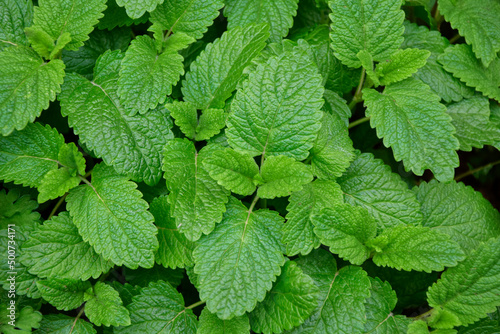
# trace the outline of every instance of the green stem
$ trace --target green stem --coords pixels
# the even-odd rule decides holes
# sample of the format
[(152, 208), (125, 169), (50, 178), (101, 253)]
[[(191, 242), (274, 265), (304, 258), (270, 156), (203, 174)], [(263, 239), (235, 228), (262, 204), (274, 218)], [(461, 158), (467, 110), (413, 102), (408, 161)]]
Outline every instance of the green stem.
[(256, 204), (260, 198), (258, 195), (256, 195), (253, 200), (249, 208), (249, 211), (247, 212), (251, 213), (253, 210)]
[(89, 177), (93, 171), (93, 169), (92, 169), (86, 173), (83, 177), (84, 179), (85, 177), (85, 179)]
[(357, 88), (352, 100), (349, 104), (349, 107), (352, 111), (358, 102), (362, 101), (362, 99), (361, 92), (364, 84), (366, 72), (366, 71), (363, 67), (362, 72), (360, 78), (360, 80)]
[(462, 37), (461, 35), (457, 33), (455, 36), (454, 36), (449, 40), (450, 44), (453, 44)]
[(370, 117), (364, 117), (362, 118), (357, 120), (350, 123), (349, 122), (348, 129), (350, 129), (358, 125), (368, 121), (370, 120)]
[(201, 301), (197, 302), (186, 307), (186, 309), (192, 309), (201, 305), (205, 304), (205, 301)]
[(59, 200), (54, 207), (49, 216), (47, 220), (50, 220), (55, 214), (64, 201), (68, 193), (65, 193)]
[(421, 320), (426, 318), (430, 316), (431, 316), (432, 313), (434, 309), (432, 309), (424, 313), (412, 318), (414, 320)]
[(470, 170), (455, 177), (455, 181), (457, 181), (457, 182), (464, 178), (473, 174), (484, 169), (500, 164), (500, 160), (497, 161), (493, 162), (492, 162), (483, 166)]
[(77, 321), (78, 321), (78, 320), (82, 315), (84, 311), (85, 307), (86, 306), (83, 306), (76, 317), (70, 330), (69, 334), (71, 334), (72, 333)]

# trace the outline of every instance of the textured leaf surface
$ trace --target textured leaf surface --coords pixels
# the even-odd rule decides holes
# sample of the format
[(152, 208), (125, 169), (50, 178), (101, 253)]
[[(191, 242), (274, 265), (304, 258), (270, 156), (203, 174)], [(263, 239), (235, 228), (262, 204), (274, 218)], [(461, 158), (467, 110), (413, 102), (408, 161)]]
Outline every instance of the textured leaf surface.
[(84, 300), (84, 292), (91, 287), (90, 282), (78, 280), (62, 279), (50, 278), (52, 279), (38, 281), (37, 286), (43, 299), (48, 302), (59, 310), (63, 310), (68, 311), (77, 308), (83, 304)]
[(379, 266), (388, 266), (400, 270), (402, 269), (408, 271), (412, 270), (429, 272), (434, 271), (441, 271), (446, 267), (455, 266), (457, 262), (465, 259), (464, 254), (459, 245), (447, 235), (426, 227), (418, 226), (397, 226), (383, 231), (377, 238), (369, 242), (369, 246), (373, 246), (376, 252), (373, 258), (373, 262)]
[(157, 231), (153, 224), (153, 217), (147, 210), (149, 205), (142, 199), (142, 195), (136, 188), (136, 184), (119, 175), (110, 167), (101, 164), (94, 167), (91, 184), (85, 184), (71, 190), (66, 199), (68, 209), (84, 241), (89, 242), (99, 254), (119, 265), (124, 265), (130, 268), (134, 269), (140, 266), (148, 268), (152, 267), (154, 263), (154, 254), (158, 247), (158, 242), (156, 237)]
[(68, 122), (82, 141), (98, 156), (102, 158), (107, 165), (112, 165), (119, 173), (129, 175), (136, 181), (143, 181), (150, 185), (156, 184), (161, 179), (161, 151), (166, 143), (174, 135), (169, 131), (173, 124), (162, 106), (143, 115), (128, 116), (128, 111), (120, 104), (117, 93), (118, 72), (123, 55), (118, 51), (111, 52), (107, 51), (98, 61), (94, 73), (94, 80), (90, 81), (76, 74), (67, 74), (62, 92), (59, 96), (61, 103), (61, 111), (64, 116), (68, 116)]
[(481, 242), (485, 242), (493, 237), (497, 239), (500, 235), (500, 215), (496, 209), (479, 193), (461, 183), (454, 182), (447, 184), (432, 181), (428, 183), (423, 182), (414, 190), (422, 206), (421, 210), (424, 216), (423, 225), (448, 235), (461, 246), (463, 251), (469, 254), (478, 247)]
[(174, 269), (178, 267), (182, 268), (192, 266), (194, 263), (192, 257), (192, 252), (195, 247), (195, 244), (187, 239), (184, 235), (179, 232), (174, 219), (170, 217), (170, 207), (166, 196), (162, 196), (157, 198), (151, 203), (150, 210), (155, 219), (155, 224), (158, 229), (158, 235), (159, 247), (155, 257), (158, 264)]
[(380, 159), (374, 159), (373, 155), (368, 153), (363, 153), (358, 155), (356, 159), (344, 174), (338, 181), (345, 195), (344, 196), (346, 203), (363, 207), (375, 218), (380, 228), (390, 227), (402, 224), (413, 224), (420, 223), (422, 219), (422, 215), (420, 212), (420, 206), (415, 196), (408, 188), (407, 184), (401, 179), (399, 175), (392, 173), (390, 167), (386, 165)]
[(183, 57), (175, 52), (165, 52), (157, 55), (157, 50), (153, 39), (147, 36), (139, 36), (132, 41), (121, 63), (120, 73), (118, 83), (118, 94), (123, 104), (130, 110), (129, 115), (133, 115), (137, 112), (141, 113), (145, 113), (150, 109), (154, 109), (159, 103), (163, 103), (168, 95), (172, 93), (172, 86), (176, 84), (182, 74), (184, 74)]
[(218, 318), (216, 314), (213, 314), (208, 311), (208, 309), (204, 308), (201, 313), (199, 320), (199, 325), (198, 329), (197, 334), (217, 334), (250, 333), (250, 326), (248, 317), (246, 314), (239, 317), (235, 317), (229, 320), (222, 320)]
[(481, 59), (484, 65), (487, 66), (497, 57), (496, 53), (500, 51), (500, 22), (497, 17), (500, 17), (500, 2), (493, 0), (485, 0), (481, 1), (467, 0), (460, 0), (456, 1), (448, 0), (440, 0), (438, 10), (451, 25), (455, 29), (459, 31), (460, 35), (465, 37), (467, 43), (472, 45), (472, 48), (477, 57)]
[[(454, 325), (468, 325), (486, 316), (487, 313), (493, 312), (500, 303), (498, 297), (500, 293), (500, 238), (492, 238), (487, 242), (480, 245), (472, 254), (456, 267), (450, 268), (443, 273), (440, 280), (431, 287), (428, 292), (428, 299), (430, 307), (439, 308), (458, 318), (460, 322)], [(440, 329), (439, 323), (434, 324), (434, 326)]]
[(353, 264), (360, 265), (370, 256), (370, 249), (364, 245), (365, 243), (376, 236), (377, 228), (377, 224), (365, 208), (348, 205), (336, 205), (321, 210), (320, 214), (313, 217), (314, 231), (323, 245), (330, 247), (330, 251), (349, 261)]
[(313, 179), (312, 172), (308, 166), (291, 158), (281, 155), (279, 156), (272, 156), (266, 159), (261, 167), (261, 176), (264, 183), (258, 188), (258, 196), (262, 198), (271, 198), (289, 196), (291, 192), (301, 190), (304, 184), (310, 183)]
[(24, 30), (25, 27), (31, 26), (33, 15), (33, 5), (31, 1), (26, 0), (22, 1), (12, 0), (3, 0), (0, 4), (0, 50), (12, 45), (23, 45), (27, 46), (28, 44)]
[(145, 13), (145, 14), (135, 19), (128, 16), (125, 8), (118, 6), (115, 0), (108, 0), (106, 3), (107, 8), (104, 12), (104, 17), (99, 20), (97, 27), (100, 29), (106, 29), (111, 30), (117, 27), (130, 26), (134, 24), (138, 24), (147, 22), (149, 18), (149, 13)]
[(414, 49), (406, 49), (402, 50), (398, 50), (391, 56), (389, 60), (382, 62), (377, 66), (376, 71), (382, 85), (388, 85), (405, 79), (409, 77), (419, 69), (425, 65), (428, 57), (430, 56), (430, 52), (426, 50)]
[(455, 150), (459, 147), (458, 140), (452, 135), (455, 131), (450, 118), (446, 113), (445, 106), (439, 103), (439, 97), (431, 92), (428, 86), (417, 80), (410, 78), (386, 87), (382, 94), (372, 89), (363, 89), (363, 95), (367, 108), (366, 115), (371, 117), (370, 122), (371, 126), (376, 128), (379, 138), (383, 138), (384, 146), (392, 148), (396, 161), (403, 161), (407, 170), (411, 170), (417, 175), (422, 175), (425, 169), (430, 169), (439, 181), (448, 181), (452, 179), (454, 174), (454, 168), (459, 165), (458, 156)]
[(106, 9), (105, 0), (42, 0), (38, 2), (38, 7), (35, 7), (34, 12), (33, 28), (40, 29), (48, 34), (55, 42), (62, 34), (69, 33), (71, 40), (65, 47), (68, 50), (77, 50), (88, 38), (89, 33), (92, 32), (94, 26), (103, 15), (102, 12)]
[(80, 184), (81, 180), (78, 176), (75, 171), (67, 167), (63, 167), (58, 169), (52, 170), (45, 174), (38, 189), (39, 191), (38, 202), (42, 203), (48, 200), (57, 198), (63, 196), (68, 190), (77, 186)]
[(15, 327), (7, 323), (13, 320), (9, 317), (12, 315), (7, 308), (7, 304), (2, 304), (2, 310), (0, 313), (0, 331), (5, 334), (10, 334), (31, 333), (33, 328), (39, 328), (40, 324), (40, 320), (42, 319), (42, 315), (39, 311), (34, 311), (33, 307), (29, 306), (25, 306), (20, 311), (16, 311), (14, 315), (15, 319)]
[(185, 101), (193, 103), (197, 109), (203, 110), (210, 107), (215, 108), (223, 108), (225, 103), (226, 99), (230, 97), (236, 86), (242, 74), (244, 69), (250, 62), (266, 46), (265, 42), (269, 36), (268, 27), (264, 25), (253, 25), (245, 28), (236, 28), (224, 33), (221, 38), (208, 45), (190, 66), (190, 71), (186, 74), (186, 78), (183, 82), (182, 92), (184, 96)]
[(122, 325), (125, 326), (130, 325), (130, 321), (129, 312), (126, 308), (122, 306), (122, 302), (117, 291), (110, 286), (102, 282), (97, 282), (94, 286), (90, 288), (84, 293), (85, 307), (85, 314), (89, 319), (93, 323), (97, 326), (118, 326)]
[(338, 114), (323, 113), (320, 130), (317, 138), (310, 152), (312, 158), (311, 163), (313, 174), (321, 179), (334, 179), (341, 176), (355, 158), (353, 145), (348, 133), (347, 127)]
[(20, 196), (20, 191), (12, 189), (7, 193), (5, 189), (1, 189), (0, 192), (0, 229), (6, 229), (9, 224), (15, 224), (19, 227), (32, 225), (35, 222), (39, 222), (40, 214), (34, 210), (38, 208), (38, 202), (29, 199), (31, 198), (27, 195)]
[(137, 19), (144, 15), (146, 11), (150, 12), (154, 10), (157, 6), (163, 2), (162, 0), (115, 0), (119, 7), (125, 7), (128, 16), (133, 19)]
[(207, 234), (212, 231), (216, 223), (220, 221), (230, 192), (218, 184), (203, 167), (203, 161), (209, 154), (207, 148), (197, 153), (193, 143), (186, 139), (174, 139), (167, 144), (164, 151), (163, 167), (168, 188), (171, 192), (168, 198), (171, 210), (171, 216), (175, 218), (176, 224), (180, 232), (184, 233), (189, 240), (194, 241), (198, 240), (202, 234)]
[(326, 88), (323, 96), (325, 103), (322, 109), (323, 111), (331, 114), (335, 114), (340, 117), (347, 127), (349, 123), (349, 118), (352, 116), (351, 111), (348, 106), (346, 101), (335, 92), (327, 89)]
[(54, 101), (56, 94), (60, 92), (60, 87), (63, 81), (65, 67), (63, 61), (56, 59), (46, 64), (33, 50), (22, 46), (17, 47), (10, 47), (0, 52), (0, 109), (2, 110), (0, 114), (0, 131), (3, 136), (9, 135), (14, 129), (21, 130), (30, 122), (40, 115), (43, 110), (48, 108), (50, 101)]
[(308, 318), (316, 307), (319, 291), (312, 278), (305, 274), (295, 262), (287, 261), (283, 267), (282, 273), (276, 281), (272, 289), (268, 293), (266, 297), (250, 314), (250, 323), (253, 330), (258, 333), (280, 333), (284, 330), (288, 330), (301, 324)]
[(94, 250), (88, 243), (84, 242), (72, 220), (67, 212), (63, 212), (58, 216), (53, 217), (51, 220), (47, 221), (31, 234), (29, 240), (23, 244), (22, 253), (19, 260), (28, 268), (30, 272), (42, 278), (47, 277), (52, 277), (87, 280), (91, 277), (96, 278), (102, 273), (108, 271), (113, 265), (110, 261), (106, 261), (99, 255)]
[(194, 105), (190, 102), (172, 101), (174, 102), (164, 105), (170, 112), (171, 117), (175, 120), (175, 123), (180, 129), (185, 136), (190, 139), (194, 139), (196, 132), (196, 128), (198, 123), (198, 119), (197, 111)]
[[(48, 314), (43, 316), (38, 333), (45, 334), (68, 334), (72, 333), (77, 334), (93, 334), (97, 333), (91, 324), (85, 320), (79, 319), (75, 322), (75, 318), (67, 316), (63, 314)], [(73, 329), (73, 332), (70, 331)]]
[(297, 7), (298, 0), (259, 0), (255, 1), (243, 0), (226, 0), (226, 6), (224, 10), (224, 14), (228, 20), (228, 29), (232, 29), (236, 27), (244, 27), (253, 23), (267, 23), (270, 27), (270, 41), (277, 43), (288, 34), (288, 30), (293, 26), (293, 18), (296, 14), (298, 6)]
[(350, 67), (359, 67), (362, 65), (357, 57), (358, 52), (362, 50), (367, 50), (375, 61), (382, 61), (388, 59), (399, 47), (403, 41), (402, 34), (404, 30), (402, 23), (404, 19), (404, 12), (400, 9), (401, 5), (401, 1), (397, 0), (370, 0), (366, 1), (358, 0), (347, 3), (341, 0), (335, 0), (328, 2), (333, 13), (330, 14), (332, 47), (335, 55), (344, 64)]
[(195, 140), (198, 141), (208, 140), (209, 139), (220, 132), (222, 128), (224, 128), (226, 124), (227, 113), (222, 109), (218, 109), (210, 108), (202, 111), (202, 114), (199, 119), (198, 125), (196, 129), (196, 133)]
[(293, 192), (289, 199), (289, 204), (287, 207), (286, 224), (282, 226), (283, 237), (283, 241), (286, 245), (287, 253), (290, 257), (299, 253), (305, 255), (310, 253), (313, 248), (319, 247), (320, 243), (319, 238), (313, 233), (312, 217), (322, 209), (343, 202), (343, 194), (338, 184), (332, 181), (317, 180), (312, 183), (305, 185), (301, 191)]
[(203, 165), (213, 179), (215, 179), (221, 185), (235, 193), (242, 195), (250, 195), (255, 192), (256, 187), (255, 182), (255, 177), (259, 175), (259, 167), (251, 156), (226, 148), (228, 149), (213, 152), (208, 158), (203, 161)]
[(496, 74), (500, 72), (500, 58), (497, 57), (492, 60), (488, 67), (485, 67), (480, 60), (476, 59), (470, 46), (464, 44), (460, 44), (447, 48), (443, 54), (438, 59), (445, 69), (464, 82), (469, 86), (475, 88), (486, 96), (487, 96), (500, 102), (500, 77)]
[(243, 83), (231, 105), (231, 113), (227, 122), (228, 127), (226, 133), (230, 145), (235, 149), (253, 155), (285, 155), (302, 161), (308, 154), (308, 150), (312, 147), (320, 127), (321, 112), (323, 89), (321, 85), (322, 80), (314, 65), (310, 60), (305, 50), (297, 48), (292, 51), (285, 52), (279, 56), (270, 58), (265, 64), (259, 65), (255, 71), (251, 73), (248, 80)]
[(142, 289), (140, 294), (133, 297), (133, 302), (126, 307), (130, 313), (131, 325), (126, 327), (115, 328), (115, 332), (121, 334), (135, 334), (140, 332), (147, 333), (176, 333), (195, 334), (197, 331), (197, 322), (196, 317), (190, 309), (186, 309), (182, 295), (173, 288), (170, 284), (163, 281), (149, 283), (149, 286)]
[(229, 319), (235, 316), (239, 316), (254, 309), (258, 301), (262, 301), (267, 291), (271, 289), (275, 277), (279, 275), (285, 260), (283, 254), (284, 248), (281, 242), (282, 235), (280, 231), (283, 220), (276, 212), (266, 210), (250, 211), (239, 201), (231, 197), (222, 221), (217, 225), (212, 233), (200, 239), (194, 252), (195, 266), (194, 270), (198, 277), (198, 288), (201, 299), (206, 301), (208, 309), (223, 319)]

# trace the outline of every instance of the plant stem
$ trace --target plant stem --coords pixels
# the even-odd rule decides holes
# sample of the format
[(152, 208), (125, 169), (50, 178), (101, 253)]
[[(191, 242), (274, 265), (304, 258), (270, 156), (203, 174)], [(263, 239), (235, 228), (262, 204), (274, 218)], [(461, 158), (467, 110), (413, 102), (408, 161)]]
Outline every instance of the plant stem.
[(68, 193), (65, 193), (59, 200), (54, 207), (49, 216), (47, 220), (50, 220), (55, 214), (64, 201)]
[(362, 72), (360, 78), (360, 80), (357, 88), (352, 100), (349, 104), (349, 107), (352, 111), (358, 102), (362, 101), (361, 92), (364, 84), (366, 72), (366, 71), (363, 67)]
[(456, 42), (456, 41), (462, 37), (461, 35), (457, 33), (455, 36), (454, 36), (449, 40), (450, 44), (452, 44)]
[(410, 319), (416, 320), (419, 320), (429, 317), (432, 313), (434, 309), (430, 309), (430, 310), (424, 313)]
[(76, 324), (76, 323), (83, 313), (85, 308), (85, 306), (83, 306), (76, 317), (70, 330), (69, 334), (71, 334), (72, 333), (74, 328)]
[(370, 120), (370, 117), (364, 117), (362, 118), (357, 120), (350, 123), (349, 122), (348, 129), (350, 129), (358, 125), (368, 121)]
[(197, 302), (186, 307), (186, 309), (192, 309), (198, 306), (205, 304), (205, 301), (201, 301)]
[(251, 213), (253, 210), (255, 206), (259, 199), (260, 199), (258, 195), (256, 195), (253, 200), (249, 208), (249, 211), (247, 212)]
[(487, 168), (500, 164), (500, 160), (497, 160), (499, 161), (492, 162), (474, 169), (468, 171), (457, 176), (456, 176), (454, 180), (458, 182), (459, 181), (464, 178), (473, 174), (486, 168)]

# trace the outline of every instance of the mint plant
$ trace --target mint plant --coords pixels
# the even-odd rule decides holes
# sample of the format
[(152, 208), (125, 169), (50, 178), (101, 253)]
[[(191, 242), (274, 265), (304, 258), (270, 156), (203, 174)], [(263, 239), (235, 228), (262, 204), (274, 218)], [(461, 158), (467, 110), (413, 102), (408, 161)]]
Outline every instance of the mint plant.
[(199, 0), (0, 0), (0, 197), (1, 269), (0, 333), (28, 333), (362, 333), (499, 333), (500, 321), (500, 215), (494, 205), (461, 179), (482, 189), (497, 186), (500, 143), (500, 4), (497, 0), (329, 0)]

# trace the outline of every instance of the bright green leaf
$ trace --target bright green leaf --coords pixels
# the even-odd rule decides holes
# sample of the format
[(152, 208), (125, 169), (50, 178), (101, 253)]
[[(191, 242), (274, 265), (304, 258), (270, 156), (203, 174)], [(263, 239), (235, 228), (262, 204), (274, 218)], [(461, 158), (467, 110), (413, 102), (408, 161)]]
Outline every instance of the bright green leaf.
[(200, 116), (198, 125), (196, 129), (196, 133), (195, 140), (198, 141), (208, 140), (209, 139), (220, 132), (222, 128), (224, 128), (226, 124), (226, 118), (227, 114), (224, 110), (220, 109), (215, 109), (211, 108), (203, 110), (201, 116)]
[(81, 181), (79, 177), (72, 175), (71, 170), (65, 167), (53, 170), (52, 170), (45, 174), (38, 189), (39, 191), (38, 202), (41, 203), (63, 196), (67, 191), (79, 185)]
[(122, 306), (122, 302), (117, 291), (110, 286), (102, 282), (97, 282), (94, 286), (89, 288), (84, 294), (85, 306), (85, 314), (91, 322), (98, 326), (104, 325), (105, 326), (125, 326), (130, 325), (130, 321), (129, 312), (126, 308)]
[(48, 302), (59, 310), (64, 310), (66, 311), (78, 308), (80, 306), (84, 303), (84, 292), (91, 287), (90, 282), (78, 280), (62, 279), (51, 278), (47, 280), (41, 280), (37, 282), (37, 286), (43, 299)]
[(374, 64), (373, 59), (371, 55), (368, 51), (363, 49), (363, 50), (359, 51), (356, 55), (360, 62), (361, 66), (366, 72), (366, 74), (376, 87), (380, 85), (380, 83), (378, 73), (375, 73), (374, 68)]
[(135, 19), (128, 16), (125, 8), (118, 6), (115, 0), (108, 0), (106, 3), (107, 7), (104, 12), (104, 17), (99, 20), (97, 27), (100, 29), (105, 29), (112, 30), (117, 27), (130, 26), (135, 24), (139, 24), (147, 22), (149, 18), (149, 13), (147, 12), (143, 15)]
[(146, 11), (151, 12), (160, 4), (164, 1), (162, 0), (116, 0), (117, 5), (121, 7), (125, 7), (128, 16), (133, 19), (138, 19), (145, 14)]
[(37, 333), (44, 334), (71, 334), (72, 329), (74, 334), (96, 334), (96, 331), (90, 323), (84, 320), (78, 319), (75, 323), (75, 318), (67, 316), (63, 314), (45, 314), (40, 324), (40, 328), (38, 329)]
[(380, 83), (385, 86), (405, 79), (409, 77), (425, 65), (427, 60), (431, 53), (427, 50), (413, 49), (410, 48), (402, 50), (398, 50), (387, 60), (377, 65), (376, 71), (377, 75), (380, 79)]
[(198, 124), (198, 119), (197, 111), (194, 105), (190, 102), (172, 101), (174, 102), (164, 105), (170, 112), (171, 117), (175, 120), (175, 124), (176, 124), (188, 139), (194, 139), (196, 133), (196, 129)]
[(31, 0), (25, 0), (21, 1), (15, 0), (3, 0), (0, 4), (0, 50), (1, 50), (12, 45), (20, 45), (29, 46), (24, 32), (25, 27), (31, 26), (33, 18), (33, 5)]
[(229, 320), (222, 320), (217, 317), (218, 316), (209, 312), (208, 309), (204, 308), (201, 313), (199, 320), (199, 325), (198, 329), (197, 334), (241, 334), (246, 334), (250, 333), (250, 326), (248, 316), (245, 314), (241, 316), (233, 318)]

